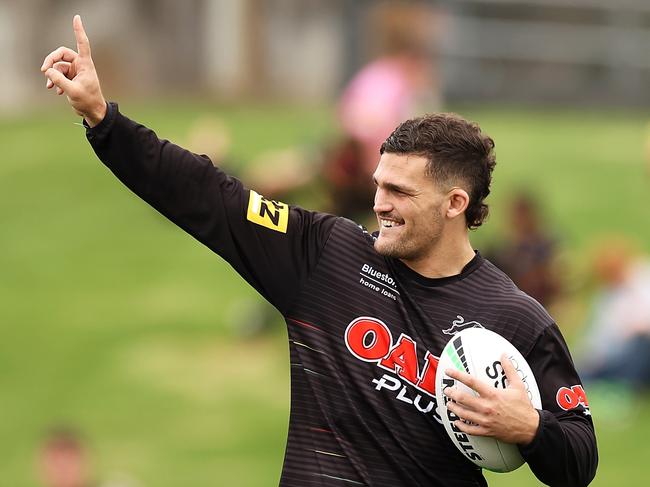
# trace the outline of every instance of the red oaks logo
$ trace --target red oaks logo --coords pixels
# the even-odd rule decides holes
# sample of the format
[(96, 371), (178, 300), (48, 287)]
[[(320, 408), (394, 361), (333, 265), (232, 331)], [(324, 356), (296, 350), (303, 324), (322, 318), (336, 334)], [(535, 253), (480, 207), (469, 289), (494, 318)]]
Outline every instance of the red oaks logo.
[(571, 410), (581, 405), (586, 408), (589, 408), (589, 405), (586, 394), (582, 386), (578, 384), (570, 387), (561, 387), (556, 394), (556, 399), (559, 406), (564, 410)]
[(354, 356), (363, 361), (376, 363), (379, 367), (394, 373), (415, 387), (435, 398), (435, 378), (439, 359), (426, 350), (424, 361), (421, 369), (417, 356), (417, 346), (415, 340), (402, 333), (395, 343), (387, 325), (380, 320), (370, 317), (359, 317), (350, 323), (345, 332), (345, 342), (348, 349)]

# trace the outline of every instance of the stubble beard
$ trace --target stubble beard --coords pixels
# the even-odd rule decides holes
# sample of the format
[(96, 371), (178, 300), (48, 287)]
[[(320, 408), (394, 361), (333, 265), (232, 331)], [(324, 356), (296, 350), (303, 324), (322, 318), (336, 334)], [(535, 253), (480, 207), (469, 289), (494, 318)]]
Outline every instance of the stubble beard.
[(380, 239), (375, 242), (375, 250), (382, 256), (408, 261), (417, 260), (422, 257), (425, 253), (424, 245), (418, 245), (419, 242), (399, 240), (391, 242), (382, 242)]
[(382, 256), (408, 261), (418, 260), (426, 255), (439, 239), (441, 234), (440, 220), (436, 217), (432, 222), (426, 234), (411, 235), (407, 233), (394, 240), (386, 241), (380, 235), (374, 244), (375, 250)]
[(405, 249), (402, 241), (392, 242), (384, 242), (380, 236), (375, 242), (374, 247), (377, 252), (381, 255), (386, 257), (395, 258), (404, 258), (401, 256), (405, 255), (407, 249)]

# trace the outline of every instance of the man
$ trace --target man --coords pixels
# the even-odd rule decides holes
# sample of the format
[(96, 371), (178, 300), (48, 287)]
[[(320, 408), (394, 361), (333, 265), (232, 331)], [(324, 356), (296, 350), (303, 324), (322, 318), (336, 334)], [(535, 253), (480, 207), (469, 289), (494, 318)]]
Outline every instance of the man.
[(564, 341), (556, 325), (539, 304), (518, 290), (505, 275), (471, 248), (467, 229), (479, 226), (488, 213), (483, 200), (488, 194), (494, 164), (493, 143), (477, 126), (455, 115), (435, 115), (405, 122), (384, 142), (374, 178), (376, 189), (374, 209), (381, 229), (373, 236), (348, 220), (267, 200), (213, 166), (209, 160), (158, 138), (153, 132), (121, 115), (116, 105), (105, 103), (79, 16), (73, 22), (79, 52), (61, 47), (46, 57), (42, 67), (49, 87), (64, 95), (88, 126), (87, 137), (100, 158), (122, 182), (164, 215), (220, 255), (284, 315), (288, 326), (292, 377), (290, 426), (280, 486), (486, 486), (482, 472), (452, 445), (440, 423), (433, 384), (439, 354), (459, 323), (490, 328), (512, 342), (527, 358), (540, 385), (544, 410), (534, 410), (511, 363), (502, 360), (511, 387), (504, 390), (492, 389), (463, 373), (447, 372), (482, 394), (474, 398), (449, 389), (452, 410), (469, 423), (457, 422), (460, 430), (517, 444), (538, 479), (550, 485), (587, 485), (596, 473), (597, 457), (595, 438), (587, 402)]

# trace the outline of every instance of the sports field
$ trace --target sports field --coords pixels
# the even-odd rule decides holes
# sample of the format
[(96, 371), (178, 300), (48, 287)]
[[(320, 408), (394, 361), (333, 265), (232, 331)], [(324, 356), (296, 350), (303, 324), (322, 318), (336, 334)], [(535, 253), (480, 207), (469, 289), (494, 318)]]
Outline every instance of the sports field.
[[(243, 312), (256, 297), (222, 260), (177, 229), (121, 186), (94, 157), (74, 116), (62, 103), (55, 110), (0, 121), (0, 382), (0, 487), (35, 487), (34, 452), (40, 436), (49, 426), (63, 422), (76, 425), (89, 437), (99, 479), (124, 472), (144, 486), (168, 487), (241, 486), (277, 486), (282, 461), (288, 417), (289, 371), (285, 334), (281, 328), (268, 336), (248, 339), (237, 332)], [(491, 199), (493, 219), (474, 236), (477, 247), (499, 235), (505, 225), (498, 215), (513, 187), (530, 187), (541, 199), (563, 245), (567, 279), (573, 295), (555, 316), (571, 341), (576, 341), (576, 330), (585, 313), (587, 290), (582, 285), (589, 247), (600, 234), (621, 232), (637, 237), (650, 251), (650, 177), (644, 155), (647, 119), (634, 113), (458, 109), (465, 115), (476, 120), (496, 139), (498, 161)], [(262, 108), (221, 107), (181, 102), (157, 106), (122, 103), (122, 111), (156, 129), (162, 137), (182, 142), (193, 119), (207, 112), (219, 114), (234, 131), (234, 161), (246, 161), (263, 150), (314, 144), (332, 132), (331, 115), (327, 110), (268, 106)], [(599, 440), (601, 464), (594, 486), (645, 484), (650, 454), (650, 400), (633, 400), (621, 416), (613, 409), (620, 399), (614, 391), (593, 396), (591, 403)], [(539, 485), (525, 467), (512, 474), (490, 475), (491, 486)]]

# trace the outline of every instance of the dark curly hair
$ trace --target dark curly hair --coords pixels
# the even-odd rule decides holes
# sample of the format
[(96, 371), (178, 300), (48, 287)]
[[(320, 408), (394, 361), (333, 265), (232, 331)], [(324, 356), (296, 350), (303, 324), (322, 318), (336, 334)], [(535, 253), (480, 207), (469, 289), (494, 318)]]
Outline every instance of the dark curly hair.
[(399, 125), (381, 146), (380, 153), (411, 154), (426, 157), (428, 161), (427, 172), (439, 184), (458, 185), (467, 191), (470, 199), (465, 215), (468, 229), (478, 228), (488, 216), (488, 207), (483, 200), (489, 195), (492, 175), (496, 162), (494, 151), (494, 141), (488, 136), (482, 133), (478, 124), (469, 121), (456, 114), (450, 113), (438, 113), (405, 121)]

